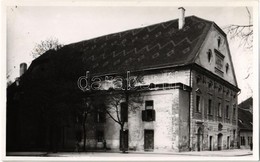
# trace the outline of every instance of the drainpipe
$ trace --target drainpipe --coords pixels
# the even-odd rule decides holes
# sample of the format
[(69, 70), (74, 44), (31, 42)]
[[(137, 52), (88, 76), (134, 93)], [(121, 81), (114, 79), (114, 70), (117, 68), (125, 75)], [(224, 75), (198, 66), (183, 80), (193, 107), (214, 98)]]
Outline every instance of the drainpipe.
[[(188, 120), (189, 128), (189, 151), (191, 151), (191, 100), (192, 88), (191, 91), (189, 93), (189, 115), (188, 119), (189, 121)], [(191, 75), (192, 71), (190, 68), (190, 72), (189, 85), (191, 88)]]

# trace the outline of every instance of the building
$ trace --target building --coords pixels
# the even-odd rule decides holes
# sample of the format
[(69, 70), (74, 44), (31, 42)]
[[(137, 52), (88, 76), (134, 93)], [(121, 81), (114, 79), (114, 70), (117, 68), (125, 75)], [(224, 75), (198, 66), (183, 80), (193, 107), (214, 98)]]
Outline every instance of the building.
[[(238, 134), (237, 125), (237, 93), (240, 91), (238, 87), (226, 35), (214, 22), (202, 19), (195, 16), (184, 17), (184, 8), (180, 8), (181, 16), (177, 19), (145, 27), (108, 35), (89, 40), (67, 45), (56, 51), (49, 51), (33, 61), (29, 68), (20, 79), (19, 92), (14, 84), (9, 88), (7, 108), (11, 112), (19, 111), (19, 117), (8, 117), (7, 122), (8, 135), (7, 145), (10, 151), (15, 148), (26, 149), (42, 149), (46, 148), (65, 149), (74, 149), (75, 145), (77, 128), (74, 120), (80, 120), (71, 114), (77, 114), (76, 108), (82, 107), (80, 98), (85, 95), (77, 85), (79, 77), (84, 75), (88, 71), (92, 77), (117, 76), (129, 71), (135, 76), (143, 74), (143, 83), (138, 84), (139, 88), (143, 87), (150, 88), (139, 92), (143, 99), (141, 104), (135, 105), (139, 108), (134, 112), (129, 110), (125, 112), (127, 119), (124, 126), (124, 144), (129, 150), (168, 151), (195, 151), (228, 149), (236, 147)], [(106, 140), (106, 147), (115, 150), (120, 149), (120, 127), (106, 114), (106, 120), (93, 120), (97, 115), (91, 115), (85, 131), (87, 139), (86, 144), (89, 149), (102, 148), (104, 139)], [(106, 88), (106, 82), (101, 82), (101, 87)], [(80, 139), (83, 135), (78, 135), (81, 145), (84, 140)], [(17, 93), (22, 99), (16, 100)], [(18, 106), (13, 106), (15, 102)]]
[(248, 149), (250, 148), (250, 144), (253, 144), (253, 108), (252, 110), (253, 103), (253, 99), (254, 98), (250, 97), (238, 105), (238, 124), (239, 134), (238, 136), (240, 140), (239, 141), (239, 145), (241, 149)]

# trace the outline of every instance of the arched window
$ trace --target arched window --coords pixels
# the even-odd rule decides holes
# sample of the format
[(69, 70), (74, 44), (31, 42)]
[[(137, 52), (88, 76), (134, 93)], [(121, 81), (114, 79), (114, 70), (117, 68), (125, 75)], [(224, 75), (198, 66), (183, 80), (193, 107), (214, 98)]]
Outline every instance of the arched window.
[(211, 62), (212, 56), (212, 52), (210, 48), (207, 53), (208, 61), (209, 62)]
[(218, 45), (218, 49), (220, 47), (221, 43), (221, 37), (219, 36), (217, 40)]
[(226, 63), (226, 73), (228, 73), (229, 69), (229, 65), (230, 64)]

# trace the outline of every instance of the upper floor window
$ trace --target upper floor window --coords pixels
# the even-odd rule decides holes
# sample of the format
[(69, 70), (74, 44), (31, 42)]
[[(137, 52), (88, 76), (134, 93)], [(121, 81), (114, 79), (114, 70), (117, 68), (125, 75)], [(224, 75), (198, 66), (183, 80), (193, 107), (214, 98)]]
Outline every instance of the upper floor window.
[(237, 118), (236, 117), (236, 104), (234, 104), (233, 107), (233, 119)]
[(219, 48), (222, 42), (222, 40), (220, 36), (219, 36), (217, 40), (218, 48)]
[(218, 103), (217, 112), (218, 117), (221, 117), (222, 115), (222, 107), (221, 103)]
[(210, 48), (207, 53), (208, 62), (211, 62), (212, 58), (212, 52)]
[(200, 100), (200, 96), (198, 94), (196, 97), (196, 112), (201, 112), (201, 111), (200, 104), (201, 106)]
[(208, 114), (211, 115), (212, 115), (212, 100), (210, 98), (208, 101)]
[(226, 112), (225, 115), (226, 113), (226, 118), (229, 119), (229, 105), (226, 105)]
[(96, 122), (99, 123), (104, 123), (106, 119), (106, 115), (105, 108), (104, 106), (106, 106), (102, 104), (98, 106), (96, 114)]
[(146, 110), (142, 111), (142, 120), (145, 121), (155, 121), (155, 114), (154, 105), (154, 101), (152, 100), (149, 100), (145, 101), (145, 109)]
[(201, 76), (199, 75), (197, 75), (196, 78), (196, 83), (198, 84), (201, 80)]
[(154, 104), (153, 100), (147, 100), (149, 101), (145, 101), (145, 110), (153, 109)]

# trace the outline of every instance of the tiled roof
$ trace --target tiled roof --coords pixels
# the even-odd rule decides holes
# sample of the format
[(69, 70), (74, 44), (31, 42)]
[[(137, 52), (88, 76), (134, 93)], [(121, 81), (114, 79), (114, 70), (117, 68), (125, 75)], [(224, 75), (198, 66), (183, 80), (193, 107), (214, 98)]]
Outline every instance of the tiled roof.
[(253, 116), (251, 112), (250, 111), (246, 109), (238, 108), (238, 126), (240, 130), (252, 130), (253, 128), (253, 119), (252, 121)]
[(252, 130), (253, 128), (253, 118), (252, 120), (253, 116), (252, 111), (251, 109), (253, 105), (253, 98), (251, 97), (242, 102), (238, 105), (238, 127), (243, 130)]
[[(89, 71), (93, 74), (105, 74), (116, 73), (121, 70), (124, 71), (128, 70), (132, 71), (139, 70), (144, 70), (156, 68), (161, 68), (171, 66), (179, 66), (188, 64), (193, 62), (199, 49), (201, 46), (213, 22), (202, 19), (194, 16), (185, 17), (185, 24), (182, 30), (178, 30), (178, 19), (165, 22), (145, 27), (108, 35), (89, 40), (71, 44), (64, 47), (62, 54), (64, 59), (69, 57), (70, 61), (70, 64), (82, 64), (82, 69), (80, 70)], [(66, 52), (67, 51), (75, 51), (73, 52)], [(74, 56), (67, 56), (72, 54)]]

